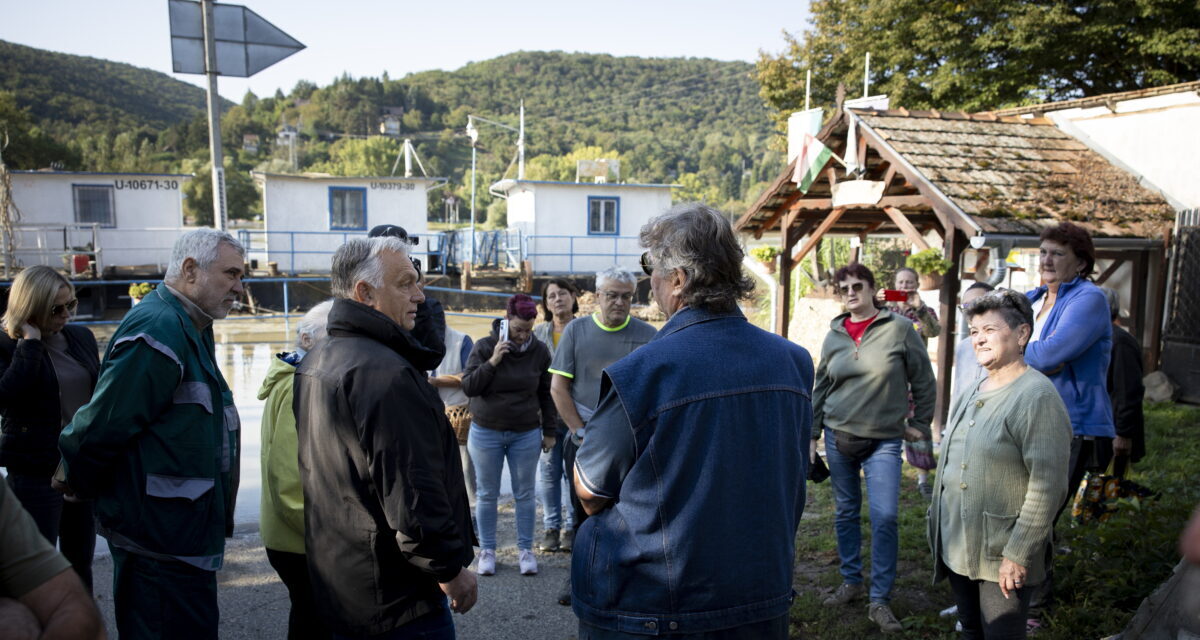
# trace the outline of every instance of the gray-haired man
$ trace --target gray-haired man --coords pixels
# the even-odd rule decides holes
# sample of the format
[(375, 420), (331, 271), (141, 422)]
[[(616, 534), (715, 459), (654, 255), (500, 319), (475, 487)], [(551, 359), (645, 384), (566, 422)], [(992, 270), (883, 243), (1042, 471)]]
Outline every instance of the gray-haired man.
[(457, 443), (436, 390), (411, 358), (423, 348), (410, 333), (423, 298), (415, 269), (408, 257), (408, 244), (396, 238), (380, 237), (347, 241), (333, 256), (331, 283), (335, 299), (328, 318), (328, 337), (302, 360), (296, 373), (294, 406), (299, 440), (299, 464), (305, 504), (305, 540), (310, 576), (319, 613), (335, 635), (361, 637), (397, 632), (396, 637), (454, 638), (452, 611), (467, 613), (477, 598), (475, 575), (466, 568), (472, 560), (474, 539)]
[[(599, 310), (591, 315), (575, 319), (568, 324), (559, 341), (550, 369), (552, 374), (551, 393), (560, 417), (572, 434), (563, 444), (564, 468), (573, 470), (575, 453), (583, 439), (586, 425), (600, 400), (600, 383), (604, 368), (652, 340), (657, 330), (650, 324), (629, 316), (637, 281), (633, 274), (618, 267), (612, 267), (596, 274), (596, 293)], [(574, 515), (573, 525), (576, 532), (587, 516), (574, 490), (574, 484), (568, 482)], [(570, 604), (570, 583), (568, 578), (557, 598), (560, 604)], [(574, 531), (564, 533), (566, 546), (573, 545)]]
[(224, 541), (233, 510), (239, 460), (240, 423), (231, 392), (215, 361), (212, 322), (225, 317), (242, 293), (244, 248), (230, 235), (210, 228), (185, 232), (176, 242), (164, 283), (126, 315), (109, 344), (92, 400), (80, 410), (59, 437), (66, 482), (56, 481), (56, 488), (96, 500), (97, 529), (108, 539), (114, 562), (114, 600), (120, 638), (216, 638), (219, 618), (215, 573), (223, 564)]

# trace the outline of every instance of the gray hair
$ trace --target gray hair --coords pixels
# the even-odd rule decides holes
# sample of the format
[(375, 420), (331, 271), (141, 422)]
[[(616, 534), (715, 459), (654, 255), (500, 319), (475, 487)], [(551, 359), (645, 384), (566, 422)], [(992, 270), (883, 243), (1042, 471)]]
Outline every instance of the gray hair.
[(728, 312), (736, 308), (738, 301), (748, 298), (754, 290), (754, 282), (743, 273), (742, 264), (744, 253), (737, 241), (730, 224), (721, 213), (700, 203), (684, 203), (673, 207), (644, 225), (639, 236), (641, 245), (649, 249), (651, 268), (667, 270), (682, 269), (687, 277), (682, 299), (686, 305), (714, 312)]
[(208, 268), (217, 260), (219, 245), (225, 243), (232, 247), (244, 258), (246, 251), (242, 244), (227, 232), (210, 228), (197, 228), (183, 233), (175, 242), (172, 251), (171, 260), (163, 280), (178, 280), (182, 275), (183, 264), (188, 257), (196, 261), (198, 267), (203, 270)]
[(1118, 318), (1120, 311), (1120, 299), (1119, 295), (1115, 289), (1108, 287), (1099, 287), (1104, 294), (1110, 310), (1110, 320), (1115, 320)]
[(636, 276), (626, 269), (614, 265), (596, 273), (595, 280), (595, 286), (597, 291), (605, 284), (610, 282), (621, 283), (625, 283), (636, 287), (637, 283)]
[(296, 346), (301, 347), (301, 338), (306, 335), (317, 341), (323, 338), (326, 334), (326, 329), (329, 314), (334, 300), (325, 300), (312, 308), (304, 315), (297, 325)]
[(380, 256), (383, 251), (390, 251), (409, 257), (409, 245), (399, 238), (388, 236), (371, 238), (357, 238), (350, 240), (337, 249), (332, 259), (331, 272), (331, 288), (334, 296), (340, 298), (352, 298), (356, 282), (363, 281), (375, 288), (383, 286), (383, 268)]
[(1031, 304), (1027, 296), (1019, 292), (1007, 289), (997, 289), (981, 296), (968, 304), (965, 310), (967, 321), (991, 311), (996, 311), (1000, 314), (1010, 329), (1016, 329), (1023, 324), (1029, 325), (1032, 331), (1035, 323)]

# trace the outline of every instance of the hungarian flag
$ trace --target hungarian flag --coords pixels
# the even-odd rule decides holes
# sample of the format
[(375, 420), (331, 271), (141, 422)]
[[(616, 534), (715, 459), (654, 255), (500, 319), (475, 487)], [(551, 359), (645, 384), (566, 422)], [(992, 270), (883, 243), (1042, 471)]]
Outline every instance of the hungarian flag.
[(800, 153), (797, 158), (792, 180), (798, 184), (801, 193), (807, 193), (818, 174), (832, 155), (832, 151), (810, 134), (805, 134), (803, 145)]

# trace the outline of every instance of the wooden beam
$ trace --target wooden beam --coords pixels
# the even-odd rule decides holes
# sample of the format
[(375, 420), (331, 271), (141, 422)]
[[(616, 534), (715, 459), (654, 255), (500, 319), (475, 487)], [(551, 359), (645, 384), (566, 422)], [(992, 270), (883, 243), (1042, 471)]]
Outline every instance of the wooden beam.
[(965, 235), (956, 228), (952, 226), (945, 230), (944, 256), (953, 263), (953, 267), (945, 274), (940, 292), (939, 320), (941, 331), (938, 339), (937, 362), (937, 394), (934, 419), (934, 432), (939, 433), (945, 426), (949, 410), (954, 355), (956, 344), (954, 337), (958, 296), (960, 287), (959, 276), (963, 254), (967, 244)]
[(773, 225), (791, 210), (796, 201), (802, 198), (804, 194), (798, 190), (783, 203), (779, 207), (770, 217), (763, 221), (754, 233), (755, 239), (760, 238), (765, 231), (770, 229)]
[(800, 236), (791, 232), (800, 211), (796, 210), (788, 213), (783, 218), (780, 241), (781, 245), (776, 292), (776, 331), (778, 335), (786, 338), (788, 334), (788, 326), (791, 314), (790, 306), (791, 302), (791, 273), (793, 266), (791, 254), (793, 248)]
[(884, 206), (883, 210), (887, 215), (905, 235), (910, 241), (922, 250), (930, 248), (928, 243), (915, 227), (898, 208), (890, 206)]
[(801, 260), (816, 244), (824, 235), (838, 220), (846, 212), (846, 208), (838, 208), (831, 211), (824, 219), (798, 252), (792, 256), (791, 261), (793, 265)]
[(1166, 293), (1168, 285), (1171, 234), (1164, 234), (1163, 246), (1159, 251), (1155, 286), (1150, 301), (1150, 314), (1148, 332), (1149, 336), (1145, 344), (1144, 355), (1146, 373), (1158, 370), (1161, 353), (1161, 334)]
[(883, 179), (885, 186), (884, 190), (886, 191), (887, 188), (891, 183), (895, 176), (897, 172), (896, 166), (892, 163), (885, 161), (886, 166), (887, 164), (887, 169)]
[(1133, 276), (1131, 280), (1131, 295), (1130, 310), (1131, 324), (1130, 331), (1138, 340), (1139, 344), (1144, 344), (1145, 337), (1143, 333), (1146, 326), (1146, 291), (1148, 286), (1147, 275), (1149, 270), (1148, 251), (1138, 251), (1133, 264)]
[(859, 166), (865, 169), (867, 166), (867, 136), (858, 136), (857, 153)]
[(1115, 273), (1117, 269), (1125, 263), (1124, 258), (1116, 258), (1111, 263), (1100, 275), (1095, 281), (1096, 286), (1102, 285)]

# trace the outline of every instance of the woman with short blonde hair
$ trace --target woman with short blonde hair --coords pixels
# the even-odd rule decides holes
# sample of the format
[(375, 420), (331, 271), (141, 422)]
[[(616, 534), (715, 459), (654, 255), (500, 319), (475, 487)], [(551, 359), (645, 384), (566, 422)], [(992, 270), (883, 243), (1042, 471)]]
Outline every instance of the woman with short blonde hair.
[(67, 324), (78, 304), (71, 281), (50, 267), (36, 266), (23, 270), (12, 283), (0, 338), (0, 466), (7, 467), (6, 481), (36, 523), (41, 533), (53, 546), (56, 542), (90, 591), (92, 585), (91, 564), (95, 546), (95, 528), (92, 503), (68, 501), (50, 485), (59, 461), (58, 436), (63, 427), (70, 422), (76, 411), (90, 400), (98, 376), (99, 364), (97, 342), (88, 328)]

